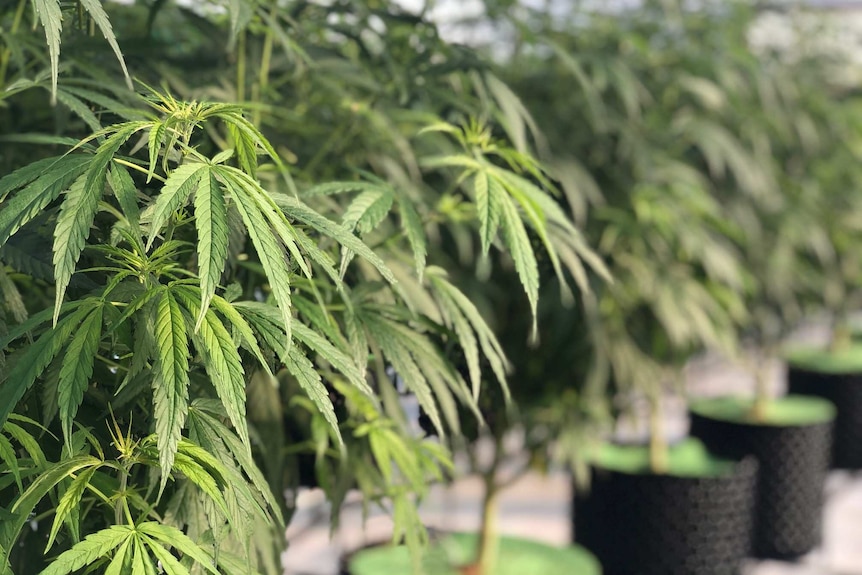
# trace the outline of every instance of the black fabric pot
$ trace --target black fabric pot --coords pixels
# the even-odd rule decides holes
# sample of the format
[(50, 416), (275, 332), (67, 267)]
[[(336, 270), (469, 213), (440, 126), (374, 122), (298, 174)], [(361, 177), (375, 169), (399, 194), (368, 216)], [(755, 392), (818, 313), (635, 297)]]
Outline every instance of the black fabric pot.
[(833, 434), (832, 455), (832, 468), (857, 470), (862, 469), (862, 373), (825, 373), (792, 365), (788, 365), (788, 385), (789, 393), (825, 398), (835, 404), (837, 411)]
[(733, 575), (739, 572), (740, 561), (748, 554), (751, 540), (752, 516), (758, 464), (752, 459), (748, 458), (738, 463), (733, 475), (710, 477), (678, 477), (666, 475), (634, 474), (598, 469), (593, 470), (590, 490), (580, 495), (576, 490), (573, 509), (573, 540), (596, 554), (606, 575)]
[(804, 425), (784, 426), (736, 422), (716, 419), (691, 412), (691, 435), (701, 439), (712, 452), (725, 457), (755, 456), (760, 465), (754, 521), (753, 556), (759, 558), (794, 559), (811, 551), (820, 543), (822, 535), (823, 488), (829, 466), (832, 422)]

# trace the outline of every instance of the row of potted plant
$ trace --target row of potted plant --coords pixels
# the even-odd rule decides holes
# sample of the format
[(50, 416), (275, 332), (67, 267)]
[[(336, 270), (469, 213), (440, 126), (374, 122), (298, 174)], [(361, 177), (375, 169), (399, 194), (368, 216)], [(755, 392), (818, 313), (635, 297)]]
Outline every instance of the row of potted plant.
[[(853, 221), (858, 213), (857, 104), (852, 93), (830, 81), (836, 62), (825, 55), (755, 53), (746, 37), (757, 12), (746, 6), (715, 7), (689, 13), (648, 1), (643, 7), (609, 15), (577, 9), (549, 20), (545, 11), (506, 20), (506, 13), (491, 13), (516, 28), (517, 53), (506, 64), (506, 77), (539, 128), (535, 139), (573, 217), (608, 266), (612, 282), (594, 281), (573, 309), (560, 306), (562, 290), (551, 280), (540, 305), (538, 346), (527, 343), (527, 314), (504, 293), (471, 291), (486, 307), (514, 367), (511, 387), (518, 415), (508, 415), (501, 400), (484, 406), (494, 422), (486, 432), (497, 446), (509, 430), (521, 426), (530, 462), (544, 461), (550, 452), (577, 465), (591, 462), (590, 482), (576, 482), (573, 515), (574, 541), (594, 551), (607, 573), (735, 573), (743, 557), (796, 559), (820, 543), (823, 486), (829, 465), (858, 468), (851, 455), (859, 429), (859, 352), (849, 343), (844, 325), (858, 286), (858, 233)], [(669, 445), (662, 408), (667, 393), (684, 393), (679, 374), (688, 359), (703, 349), (717, 350), (739, 362), (754, 356), (752, 397), (695, 398), (690, 402), (691, 438)], [(596, 429), (608, 428), (619, 405), (644, 399), (649, 407), (649, 445), (595, 445)], [(782, 340), (806, 317), (826, 310), (836, 322), (834, 341), (826, 348), (781, 350)], [(789, 397), (772, 397), (766, 366), (780, 353), (790, 362)], [(495, 527), (486, 523), (496, 490), (494, 465), (475, 469), (484, 476), (487, 493), (479, 542), (493, 537)], [(474, 558), (479, 573), (496, 573), (481, 544)], [(504, 268), (492, 282), (506, 284)]]
[[(576, 538), (592, 549), (610, 573), (632, 571), (614, 560), (638, 557), (636, 572), (706, 572), (703, 561), (718, 557), (721, 570), (747, 545), (745, 514), (757, 472), (765, 490), (769, 455), (783, 453), (743, 437), (727, 446), (710, 439), (724, 420), (799, 422), (795, 401), (770, 402), (762, 385), (756, 402), (694, 403), (694, 433), (725, 458), (759, 453), (759, 465), (718, 460), (691, 443), (669, 448), (662, 432), (662, 397), (686, 360), (705, 347), (734, 353), (748, 337), (773, 354), (786, 330), (812, 309), (850, 310), (855, 281), (855, 104), (829, 87), (826, 59), (788, 61), (748, 50), (745, 35), (751, 13), (717, 8), (695, 13), (658, 1), (624, 14), (549, 13), (488, 2), (488, 14), (515, 33), (515, 51), (503, 62), (443, 39), (427, 14), (380, 2), (234, 2), (226, 15), (215, 5), (81, 3), (75, 14), (64, 4), (24, 0), (1, 12), (0, 91), (3, 147), (0, 151), (0, 281), (3, 287), (0, 462), (0, 573), (71, 573), (90, 566), (110, 572), (276, 572), (291, 505), (280, 494), (301, 482), (320, 484), (337, 507), (353, 487), (394, 515), (396, 558), (366, 559), (374, 570), (392, 560), (416, 569), (428, 539), (415, 506), (430, 481), (451, 477), (450, 449), (475, 453), (480, 438), (494, 446), (491, 463), (472, 458), (486, 488), (481, 532), (442, 544), (454, 554), (425, 553), (425, 565), (489, 575), (509, 569), (595, 573), (601, 568), (583, 547), (565, 551), (497, 537), (493, 512), (500, 491), (512, 480), (499, 475), (505, 435), (520, 427), (529, 456), (523, 471), (563, 459), (584, 474), (588, 461), (616, 470), (594, 476), (591, 499), (575, 506)], [(648, 470), (664, 495), (687, 492), (679, 475), (707, 476), (677, 523), (679, 542), (662, 539), (652, 523), (666, 508), (650, 493), (632, 502), (630, 478)], [(637, 395), (648, 398), (653, 426), (648, 450), (596, 447), (602, 432)], [(418, 398), (430, 437), (414, 435), (398, 400), (407, 391)], [(711, 540), (696, 509), (723, 513), (735, 531), (726, 539)], [(643, 524), (595, 504), (602, 497), (627, 511), (644, 502)], [(786, 556), (802, 552), (816, 532), (799, 544), (770, 543)], [(138, 80), (143, 99), (125, 86), (130, 73)], [(622, 542), (608, 530), (633, 528)], [(716, 497), (735, 498), (739, 506), (718, 505)], [(830, 411), (816, 406), (803, 423)], [(692, 559), (700, 540), (713, 547)], [(812, 463), (813, 486), (824, 472)], [(823, 431), (816, 457), (825, 461)]]

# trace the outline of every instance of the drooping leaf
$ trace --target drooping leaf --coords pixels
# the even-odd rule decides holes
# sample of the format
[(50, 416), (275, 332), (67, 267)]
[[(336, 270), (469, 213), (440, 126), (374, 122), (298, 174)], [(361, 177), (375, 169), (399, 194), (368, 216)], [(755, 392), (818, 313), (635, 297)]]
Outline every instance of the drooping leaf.
[(285, 359), (285, 367), (297, 380), (300, 385), (327, 421), (336, 435), (340, 444), (342, 440), (340, 432), (332, 403), (319, 374), (311, 362), (297, 346), (292, 346)]
[(46, 547), (46, 552), (51, 548), (62, 524), (70, 515), (73, 511), (77, 510), (82, 497), (84, 493), (95, 473), (99, 470), (100, 466), (94, 465), (81, 471), (68, 487), (58, 503), (53, 522)]
[(420, 282), (422, 281), (426, 262), (427, 253), (426, 238), (422, 221), (414, 206), (406, 199), (399, 196), (398, 201), (399, 212), (401, 219), (401, 225), (407, 237), (412, 249), (416, 272)]
[(157, 307), (155, 330), (156, 349), (157, 353), (153, 384), (154, 392), (154, 413), (160, 460), (162, 490), (167, 483), (188, 410), (188, 396), (189, 352), (186, 328), (181, 309), (170, 289), (165, 289)]
[(2, 200), (3, 207), (0, 211), (0, 245), (5, 245), (8, 239), (24, 225), (38, 214), (72, 184), (86, 169), (89, 157), (77, 154), (59, 158), (49, 158), (35, 162), (12, 173), (0, 180), (0, 199), (9, 192), (23, 186), (12, 198)]
[(134, 89), (121, 51), (114, 34), (110, 21), (99, 0), (80, 0), (83, 7), (89, 13), (96, 25), (100, 29), (113, 51), (122, 69), (129, 91)]
[(198, 249), (199, 273), (202, 299), (199, 313), (196, 319), (196, 330), (200, 328), (211, 301), (226, 265), (229, 233), (227, 221), (227, 210), (222, 192), (218, 182), (210, 171), (202, 175), (194, 200), (196, 225), (198, 233)]
[(185, 534), (181, 531), (174, 527), (153, 522), (146, 522), (137, 526), (137, 530), (144, 534), (173, 547), (186, 556), (192, 559), (205, 570), (214, 575), (219, 575), (215, 567), (213, 558), (201, 547)]
[(56, 0), (33, 0), (33, 5), (45, 33), (50, 55), (52, 88), (52, 104), (56, 103), (56, 96), (59, 71), (59, 57), (62, 26), (62, 13), (60, 7), (60, 3)]
[(75, 416), (83, 398), (84, 392), (89, 385), (93, 371), (94, 359), (97, 352), (102, 333), (103, 306), (95, 306), (77, 327), (77, 330), (68, 346), (59, 375), (58, 394), (59, 412), (65, 439), (68, 444), (71, 436), (72, 421)]
[(260, 212), (253, 197), (232, 179), (226, 179), (236, 206), (241, 215), (264, 268), (273, 294), (282, 314), (283, 326), (288, 336), (287, 344), (290, 345), (291, 329), (292, 322), (290, 289), (291, 281), (284, 250), (272, 233), (271, 229), (264, 217)]
[(68, 192), (62, 205), (54, 232), (53, 262), (55, 267), (55, 280), (56, 288), (54, 322), (56, 323), (66, 290), (88, 236), (105, 188), (108, 168), (116, 152), (131, 135), (146, 126), (146, 122), (131, 122), (118, 126), (115, 133), (108, 138), (100, 145), (87, 170), (85, 179), (78, 178)]
[(108, 555), (109, 552), (123, 544), (134, 532), (133, 528), (125, 525), (114, 525), (91, 534), (68, 550), (58, 556), (40, 575), (65, 575), (76, 571)]
[(16, 362), (0, 385), (0, 426), (4, 423), (23, 395), (48, 366), (54, 358), (67, 343), (72, 332), (89, 312), (91, 308), (87, 306), (63, 317), (54, 328), (43, 333), (26, 351)]
[[(246, 420), (246, 408), (245, 381), (242, 361), (229, 333), (213, 311), (209, 310), (204, 314), (203, 321), (200, 322), (198, 334), (194, 337), (198, 351), (203, 355), (205, 368), (222, 403), (242, 442), (250, 448), (250, 444)], [(184, 290), (178, 289), (177, 295), (193, 315), (198, 315), (198, 304)]]

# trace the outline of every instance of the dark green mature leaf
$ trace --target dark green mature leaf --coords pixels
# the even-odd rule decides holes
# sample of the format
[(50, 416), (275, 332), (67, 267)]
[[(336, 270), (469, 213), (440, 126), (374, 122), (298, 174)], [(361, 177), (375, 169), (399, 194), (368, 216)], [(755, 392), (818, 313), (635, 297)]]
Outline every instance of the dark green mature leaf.
[(69, 442), (71, 435), (72, 421), (75, 416), (83, 398), (84, 392), (89, 384), (93, 371), (94, 359), (97, 352), (102, 333), (102, 307), (96, 305), (77, 327), (76, 331), (67, 349), (59, 376), (58, 392), (59, 396), (58, 405), (65, 441)]
[(38, 503), (65, 478), (77, 471), (103, 463), (100, 459), (90, 456), (77, 456), (54, 464), (34, 480), (27, 489), (13, 504), (10, 511), (14, 514), (14, 518), (0, 522), (0, 545), (10, 550), (17, 539), (21, 529), (27, 521)]
[(130, 122), (116, 127), (116, 132), (104, 141), (99, 147), (89, 166), (84, 180), (77, 179), (63, 201), (54, 232), (53, 262), (55, 267), (56, 290), (54, 320), (56, 323), (67, 288), (87, 238), (105, 188), (108, 168), (114, 156), (118, 150), (132, 134), (146, 126), (146, 122)]
[(14, 478), (17, 487), (19, 491), (23, 491), (20, 468), (18, 462), (18, 456), (11, 442), (4, 435), (0, 434), (0, 462), (4, 463)]
[(136, 195), (137, 191), (134, 183), (127, 169), (120, 165), (115, 163), (111, 168), (109, 174), (109, 183), (119, 204), (121, 209), (128, 220), (133, 233), (137, 233), (140, 220), (140, 211)]
[(17, 361), (0, 384), (0, 426), (4, 423), (23, 395), (48, 366), (54, 358), (66, 344), (72, 332), (90, 311), (91, 306), (85, 306), (75, 312), (65, 316), (54, 328), (43, 333), (26, 351)]
[(202, 175), (194, 200), (196, 224), (198, 235), (198, 260), (202, 302), (196, 321), (195, 330), (200, 328), (226, 264), (229, 234), (226, 203), (219, 184), (212, 172), (208, 172)]
[(99, 28), (112, 49), (121, 67), (126, 80), (127, 86), (130, 90), (134, 90), (122, 53), (118, 44), (108, 17), (101, 4), (100, 0), (80, 0), (81, 4), (90, 15), (95, 23)]
[(77, 510), (84, 492), (88, 486), (95, 473), (99, 470), (100, 466), (94, 465), (81, 471), (68, 487), (58, 503), (50, 533), (46, 547), (46, 552), (51, 548), (62, 524), (73, 512)]
[(170, 289), (165, 289), (157, 307), (155, 330), (157, 353), (153, 385), (154, 389), (154, 412), (161, 470), (161, 488), (164, 489), (169, 477), (188, 410), (188, 394), (189, 352), (185, 321), (180, 307)]
[(33, 163), (12, 173), (0, 180), (0, 200), (6, 194), (23, 186), (11, 199), (3, 199), (0, 211), (0, 245), (4, 245), (8, 239), (29, 221), (41, 213), (44, 208), (70, 186), (84, 172), (89, 161), (89, 157), (84, 155), (73, 155), (59, 158), (47, 158)]

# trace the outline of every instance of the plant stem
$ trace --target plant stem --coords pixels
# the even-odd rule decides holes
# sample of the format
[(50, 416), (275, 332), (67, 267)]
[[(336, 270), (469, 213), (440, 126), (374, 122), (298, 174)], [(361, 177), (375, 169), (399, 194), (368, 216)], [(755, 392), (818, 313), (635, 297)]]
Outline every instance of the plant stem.
[(667, 473), (669, 466), (669, 458), (667, 441), (664, 435), (663, 414), (661, 399), (661, 394), (656, 390), (651, 396), (649, 400), (650, 405), (649, 424), (649, 454), (650, 466), (653, 473), (658, 474), (663, 474)]
[[(261, 98), (268, 85), (274, 39), (274, 35), (271, 27), (267, 27), (262, 50), (258, 80), (255, 100), (260, 103)], [(253, 122), (256, 126), (260, 126), (261, 115), (261, 111), (260, 107), (256, 107), (253, 112)], [(274, 3), (270, 13), (271, 17), (275, 16), (276, 4)]]
[(755, 376), (755, 397), (751, 412), (751, 416), (755, 421), (760, 422), (765, 420), (770, 399), (769, 386), (769, 380), (767, 371), (767, 359), (772, 356), (765, 348), (757, 359), (754, 370)]
[(496, 480), (497, 473), (501, 459), (502, 441), (501, 437), (495, 437), (493, 460), (490, 466), (483, 475), (483, 479), (485, 491), (482, 506), (482, 513), (475, 567), (475, 575), (492, 575), (498, 554), (498, 538), (497, 525), (499, 485)]
[(844, 314), (842, 314), (833, 321), (833, 326), (829, 349), (833, 352), (837, 352), (849, 348), (852, 342), (852, 333)]
[(237, 101), (241, 103), (245, 100), (246, 66), (246, 31), (244, 30), (239, 34), (237, 52), (237, 84), (236, 89), (237, 97)]
[[(0, 88), (5, 87), (5, 83), (8, 66), (9, 61), (11, 57), (11, 49), (7, 45), (0, 56)], [(17, 32), (23, 17), (24, 9), (27, 4), (27, 0), (20, 0), (14, 16), (13, 22), (10, 29), (9, 36), (14, 36)]]

